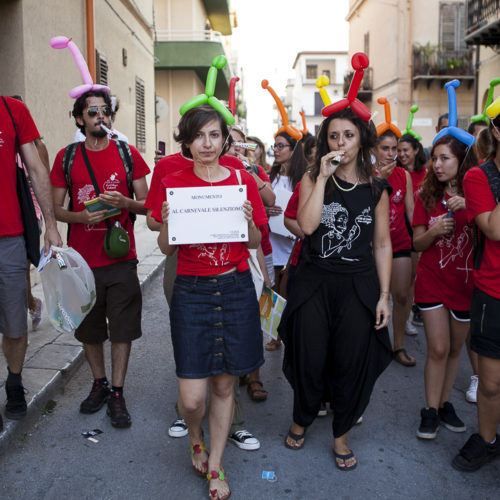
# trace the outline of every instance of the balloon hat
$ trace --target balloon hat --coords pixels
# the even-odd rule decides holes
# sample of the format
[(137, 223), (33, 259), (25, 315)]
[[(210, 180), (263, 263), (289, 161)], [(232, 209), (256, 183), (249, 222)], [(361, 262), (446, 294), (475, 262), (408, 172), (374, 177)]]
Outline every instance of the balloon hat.
[(419, 105), (413, 105), (410, 109), (410, 113), (408, 119), (406, 129), (402, 131), (402, 135), (410, 135), (416, 139), (417, 141), (421, 141), (422, 140), (422, 136), (413, 130), (412, 127), (414, 115), (419, 109)]
[(499, 96), (492, 104), (486, 108), (486, 113), (489, 118), (492, 119), (496, 118), (500, 113), (500, 98)]
[(357, 98), (357, 96), (364, 74), (364, 69), (368, 68), (369, 64), (369, 60), (367, 55), (361, 52), (353, 54), (351, 61), (352, 66), (355, 71), (346, 98), (334, 103), (327, 105), (322, 110), (322, 115), (326, 117), (334, 113), (349, 107), (364, 121), (368, 121), (371, 116), (370, 110)]
[(72, 40), (72, 38), (68, 38), (64, 36), (56, 36), (51, 39), (50, 42), (51, 47), (55, 49), (61, 49), (68, 48), (72, 54), (76, 64), (80, 72), (84, 82), (84, 84), (73, 88), (69, 92), (69, 97), (76, 99), (86, 92), (93, 90), (99, 90), (108, 93), (110, 92), (109, 87), (98, 84), (94, 84), (87, 65), (78, 47)]
[(180, 114), (184, 115), (188, 110), (201, 105), (208, 104), (221, 114), (228, 125), (234, 125), (235, 119), (230, 110), (225, 107), (214, 95), (218, 70), (223, 68), (227, 64), (227, 60), (223, 54), (214, 58), (208, 71), (206, 82), (205, 93), (194, 97), (182, 105), (180, 109)]
[(500, 78), (496, 78), (492, 80), (491, 79), (490, 83), (487, 97), (485, 106), (482, 114), (475, 115), (471, 117), (471, 122), (474, 123), (478, 122), (483, 121), (489, 124), (489, 117), (486, 112), (487, 108), (491, 105), (493, 101), (493, 97), (494, 87), (500, 84)]
[(230, 81), (229, 88), (229, 101), (228, 106), (233, 116), (235, 115), (236, 106), (235, 91), (235, 87), (236, 83), (241, 79), (238, 77), (232, 77)]
[(309, 132), (307, 128), (306, 123), (305, 114), (303, 110), (302, 110), (300, 111), (299, 112), (300, 116), (301, 116), (303, 128), (301, 132), (304, 136), (308, 134)]
[(285, 132), (294, 139), (299, 140), (302, 138), (302, 133), (298, 129), (293, 126), (289, 124), (288, 118), (282, 102), (276, 93), (269, 85), (268, 80), (262, 80), (261, 85), (263, 89), (267, 89), (274, 99), (276, 103), (281, 116), (283, 122), (283, 126), (279, 128), (275, 136), (281, 132)]
[(448, 96), (449, 112), (449, 116), (448, 120), (449, 126), (444, 128), (437, 134), (433, 140), (433, 144), (443, 136), (450, 135), (468, 146), (472, 146), (475, 142), (475, 137), (464, 130), (457, 127), (457, 103), (455, 90), (460, 84), (459, 80), (455, 79), (445, 84)]
[(384, 104), (385, 118), (385, 122), (380, 124), (376, 127), (377, 135), (378, 137), (388, 130), (392, 131), (399, 139), (401, 136), (401, 132), (398, 127), (394, 125), (391, 121), (391, 115), (390, 104), (385, 97), (381, 97), (377, 99), (378, 104)]

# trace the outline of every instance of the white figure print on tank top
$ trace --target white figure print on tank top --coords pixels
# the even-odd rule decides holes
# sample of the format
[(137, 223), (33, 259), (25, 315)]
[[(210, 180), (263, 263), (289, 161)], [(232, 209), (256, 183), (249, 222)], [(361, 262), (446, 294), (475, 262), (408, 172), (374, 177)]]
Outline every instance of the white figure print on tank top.
[(199, 251), (198, 258), (203, 258), (208, 259), (211, 266), (216, 267), (220, 267), (229, 264), (228, 255), (228, 244), (197, 244), (195, 245), (190, 245), (191, 248), (195, 248)]
[(335, 201), (328, 205), (323, 205), (321, 223), (331, 230), (322, 237), (322, 249), (321, 258), (327, 258), (334, 253), (341, 254), (343, 249), (351, 250), (353, 242), (357, 239), (361, 232), (361, 228), (360, 224), (364, 224), (368, 225), (372, 223), (371, 208), (367, 206), (354, 220), (352, 227), (348, 231), (349, 214), (348, 210), (343, 206)]

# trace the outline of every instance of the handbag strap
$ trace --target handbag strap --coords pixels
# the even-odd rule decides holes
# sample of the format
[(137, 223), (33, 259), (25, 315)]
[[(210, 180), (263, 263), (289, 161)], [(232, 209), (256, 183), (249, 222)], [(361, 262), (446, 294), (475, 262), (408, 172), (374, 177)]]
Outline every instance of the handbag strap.
[(6, 108), (11, 119), (12, 123), (15, 133), (15, 137), (16, 153), (19, 152), (19, 143), (16, 125), (11, 111), (4, 96), (2, 96), (2, 99)]
[[(99, 189), (97, 181), (89, 160), (84, 143), (85, 142), (81, 142), (80, 145), (82, 156), (93, 185), (97, 197), (101, 194)], [(111, 226), (109, 219), (105, 219), (106, 224), (109, 230)], [(107, 238), (109, 241), (109, 237), (107, 234)]]

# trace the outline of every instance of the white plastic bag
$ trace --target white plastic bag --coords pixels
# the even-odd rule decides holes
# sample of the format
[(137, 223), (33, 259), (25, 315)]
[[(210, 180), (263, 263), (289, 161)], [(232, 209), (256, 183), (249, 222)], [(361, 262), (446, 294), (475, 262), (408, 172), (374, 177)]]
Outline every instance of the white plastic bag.
[[(59, 332), (71, 332), (78, 327), (95, 304), (96, 296), (96, 290), (94, 276), (91, 269), (81, 255), (72, 248), (63, 248), (52, 246), (47, 257), (42, 256), (38, 269), (41, 277), (46, 306), (51, 323)], [(55, 258), (51, 258), (54, 254)]]

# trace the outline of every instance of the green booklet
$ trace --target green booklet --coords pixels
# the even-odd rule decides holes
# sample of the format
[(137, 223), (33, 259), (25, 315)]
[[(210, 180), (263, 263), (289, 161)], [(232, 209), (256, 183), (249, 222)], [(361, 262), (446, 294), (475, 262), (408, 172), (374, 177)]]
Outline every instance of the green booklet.
[(98, 198), (94, 198), (94, 199), (83, 202), (89, 212), (96, 212), (104, 210), (108, 210), (104, 218), (105, 219), (118, 215), (122, 212), (120, 209), (107, 204), (103, 202)]

